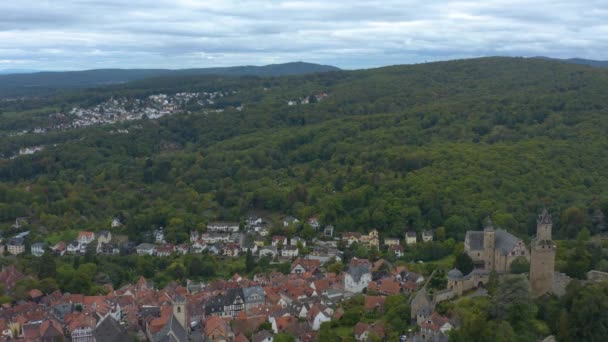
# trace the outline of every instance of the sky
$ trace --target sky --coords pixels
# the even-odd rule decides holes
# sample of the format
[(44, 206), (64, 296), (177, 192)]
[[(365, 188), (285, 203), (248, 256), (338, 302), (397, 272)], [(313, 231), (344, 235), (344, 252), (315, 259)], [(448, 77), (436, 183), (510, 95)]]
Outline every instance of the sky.
[(298, 61), (335, 65), (342, 68), (351, 69), (485, 56), (547, 56), (559, 58), (577, 57), (604, 60), (608, 59), (608, 0), (481, 0), (477, 1), (411, 0), (289, 0), (48, 0), (0, 1), (0, 69), (73, 70), (108, 68), (168, 68), (173, 69), (241, 65), (261, 65)]

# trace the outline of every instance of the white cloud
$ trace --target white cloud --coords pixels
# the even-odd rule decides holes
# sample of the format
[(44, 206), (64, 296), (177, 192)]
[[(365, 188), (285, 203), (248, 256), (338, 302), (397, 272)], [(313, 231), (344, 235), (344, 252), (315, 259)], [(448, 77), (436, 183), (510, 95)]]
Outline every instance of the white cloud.
[(275, 63), (299, 60), (331, 64), (349, 68), (488, 55), (546, 55), (558, 57), (606, 58), (608, 46), (608, 2), (603, 0), (501, 0), (467, 1), (429, 0), (425, 1), (401, 0), (304, 1), (298, 0), (130, 0), (56, 0), (50, 1), (1, 2), (0, 10), (0, 60), (25, 62), (25, 67), (40, 69), (79, 69), (103, 67), (157, 67), (176, 68)]

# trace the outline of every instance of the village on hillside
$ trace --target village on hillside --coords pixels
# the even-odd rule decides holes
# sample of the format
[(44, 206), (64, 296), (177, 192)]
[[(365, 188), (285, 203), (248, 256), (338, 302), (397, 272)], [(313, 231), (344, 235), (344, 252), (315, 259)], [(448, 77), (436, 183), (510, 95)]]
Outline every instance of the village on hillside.
[[(142, 256), (162, 258), (177, 254), (211, 254), (226, 258), (235, 258), (244, 255), (290, 263), (288, 272), (259, 273), (249, 277), (237, 274), (228, 279), (205, 282), (187, 281), (184, 285), (173, 282), (162, 288), (157, 288), (153, 281), (140, 277), (137, 282), (116, 288), (105, 284), (105, 292), (94, 296), (56, 291), (48, 294), (34, 288), (29, 293), (29, 300), (4, 304), (0, 310), (0, 328), (3, 340), (46, 341), (68, 338), (72, 341), (130, 341), (137, 340), (160, 341), (272, 341), (275, 336), (286, 333), (301, 341), (317, 341), (324, 325), (349, 320), (352, 305), (358, 305), (366, 314), (367, 319), (356, 318), (347, 334), (356, 341), (388, 340), (387, 325), (379, 319), (370, 322), (369, 317), (383, 317), (389, 301), (400, 300), (409, 305), (409, 311), (400, 315), (410, 329), (398, 337), (403, 341), (447, 341), (449, 333), (461, 324), (458, 317), (450, 317), (437, 311), (437, 304), (467, 296), (488, 296), (484, 289), (493, 274), (508, 276), (513, 262), (520, 257), (530, 262), (529, 281), (532, 294), (536, 297), (549, 293), (563, 296), (569, 277), (554, 271), (556, 246), (552, 239), (552, 218), (545, 209), (538, 217), (536, 237), (529, 247), (520, 239), (488, 222), (482, 231), (467, 231), (463, 249), (475, 265), (467, 275), (455, 268), (440, 276), (435, 272), (425, 275), (384, 259), (372, 260), (354, 257), (344, 261), (344, 252), (351, 246), (361, 245), (371, 249), (383, 249), (398, 258), (407, 248), (434, 241), (434, 231), (404, 232), (402, 237), (381, 236), (376, 229), (367, 233), (345, 232), (338, 238), (332, 224), (324, 225), (313, 217), (305, 223), (316, 230), (316, 236), (311, 239), (273, 235), (266, 220), (257, 216), (248, 217), (243, 224), (235, 222), (210, 222), (203, 233), (192, 229), (188, 243), (177, 245), (166, 242), (164, 229), (158, 228), (149, 233), (151, 241), (138, 244), (130, 243), (127, 237), (111, 233), (125, 223), (115, 217), (106, 231), (81, 231), (74, 241), (61, 241), (51, 247), (42, 242), (31, 243), (27, 249), (25, 242), (29, 232), (24, 231), (2, 242), (0, 252), (15, 257), (26, 254), (44, 258), (48, 252), (59, 256), (93, 253), (100, 255), (137, 254)], [(0, 271), (0, 281), (8, 293), (25, 276), (12, 265)], [(608, 279), (608, 273), (593, 271), (588, 275), (590, 281)], [(286, 216), (281, 223), (285, 228), (301, 222), (298, 218)], [(445, 284), (443, 289), (430, 289), (433, 276)], [(27, 218), (17, 218), (13, 229), (27, 226)], [(329, 266), (342, 261), (347, 262), (341, 270)]]

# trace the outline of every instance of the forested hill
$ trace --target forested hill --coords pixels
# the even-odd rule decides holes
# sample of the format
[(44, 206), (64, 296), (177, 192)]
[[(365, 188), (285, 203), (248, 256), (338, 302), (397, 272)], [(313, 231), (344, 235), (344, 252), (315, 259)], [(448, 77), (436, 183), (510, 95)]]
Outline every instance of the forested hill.
[(26, 73), (18, 74), (0, 75), (0, 97), (11, 97), (47, 94), (63, 89), (89, 87), (103, 85), (125, 83), (131, 81), (154, 77), (169, 76), (219, 75), (230, 76), (242, 76), (246, 75), (257, 76), (274, 76), (297, 75), (320, 72), (336, 71), (338, 68), (331, 66), (300, 62), (277, 64), (262, 66), (245, 66), (173, 70), (165, 69), (102, 69), (79, 71)]
[(578, 58), (560, 59), (545, 57), (534, 57), (537, 58), (544, 59), (563, 62), (566, 63), (584, 65), (595, 67), (608, 68), (608, 61), (594, 60)]
[[(274, 215), (291, 214), (301, 218), (316, 216), (335, 225), (338, 231), (367, 231), (376, 227), (386, 236), (401, 236), (406, 229), (419, 230), (444, 226), (449, 236), (461, 239), (467, 229), (477, 228), (488, 215), (496, 224), (526, 238), (534, 231), (536, 215), (544, 205), (553, 213), (558, 237), (573, 237), (583, 226), (597, 232), (605, 229), (603, 214), (608, 212), (608, 137), (608, 97), (604, 94), (608, 83), (608, 70), (536, 59), (510, 58), (486, 58), (374, 69), (272, 78), (231, 78), (211, 77), (159, 78), (121, 86), (85, 91), (55, 99), (55, 104), (33, 102), (26, 113), (37, 115), (31, 106), (92, 105), (105, 98), (124, 96), (136, 99), (160, 92), (199, 91), (231, 91), (216, 104), (226, 109), (218, 115), (193, 108), (190, 113), (172, 117), (43, 134), (2, 137), (0, 151), (7, 152), (24, 146), (45, 145), (45, 150), (29, 156), (0, 160), (0, 217), (7, 229), (16, 216), (31, 216), (34, 222), (51, 230), (106, 229), (112, 216), (124, 215), (130, 237), (137, 241), (142, 232), (159, 225), (168, 227), (170, 240), (179, 242), (185, 239), (190, 228), (213, 219), (240, 219), (253, 210), (263, 210)], [(288, 101), (322, 93), (329, 95), (318, 103), (288, 105)], [(14, 123), (13, 103), (6, 104), (4, 118), (0, 118), (0, 130)], [(116, 134), (117, 127), (128, 130), (128, 134)]]

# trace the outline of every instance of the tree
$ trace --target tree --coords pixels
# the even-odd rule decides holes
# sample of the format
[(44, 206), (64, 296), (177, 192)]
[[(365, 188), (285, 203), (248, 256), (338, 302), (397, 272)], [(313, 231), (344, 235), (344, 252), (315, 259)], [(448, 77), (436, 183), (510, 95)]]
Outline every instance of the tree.
[(569, 329), (568, 336), (568, 341), (603, 341), (608, 334), (608, 311), (605, 309), (608, 308), (608, 284), (604, 282), (583, 287), (580, 291), (575, 294), (572, 300), (572, 306), (568, 315), (567, 320)]
[(325, 322), (321, 324), (318, 337), (318, 341), (339, 342), (342, 340), (340, 338), (331, 327), (331, 322)]
[(253, 271), (253, 270), (255, 267), (255, 260), (250, 249), (248, 249), (246, 254), (246, 258), (245, 262), (246, 266), (246, 271), (249, 272)]
[(560, 217), (560, 231), (563, 236), (570, 238), (574, 238), (583, 227), (584, 229), (586, 222), (586, 215), (584, 211), (577, 207), (570, 207), (563, 211)]
[(279, 332), (278, 334), (274, 335), (273, 340), (275, 342), (294, 342), (296, 341), (294, 337), (293, 336), (283, 332)]
[(473, 261), (467, 253), (463, 252), (456, 256), (454, 264), (454, 268), (455, 268), (459, 270), (465, 275), (469, 274), (473, 269), (474, 267)]
[(530, 263), (523, 257), (519, 257), (512, 261), (510, 268), (511, 272), (512, 273), (517, 274), (528, 273), (530, 269)]

